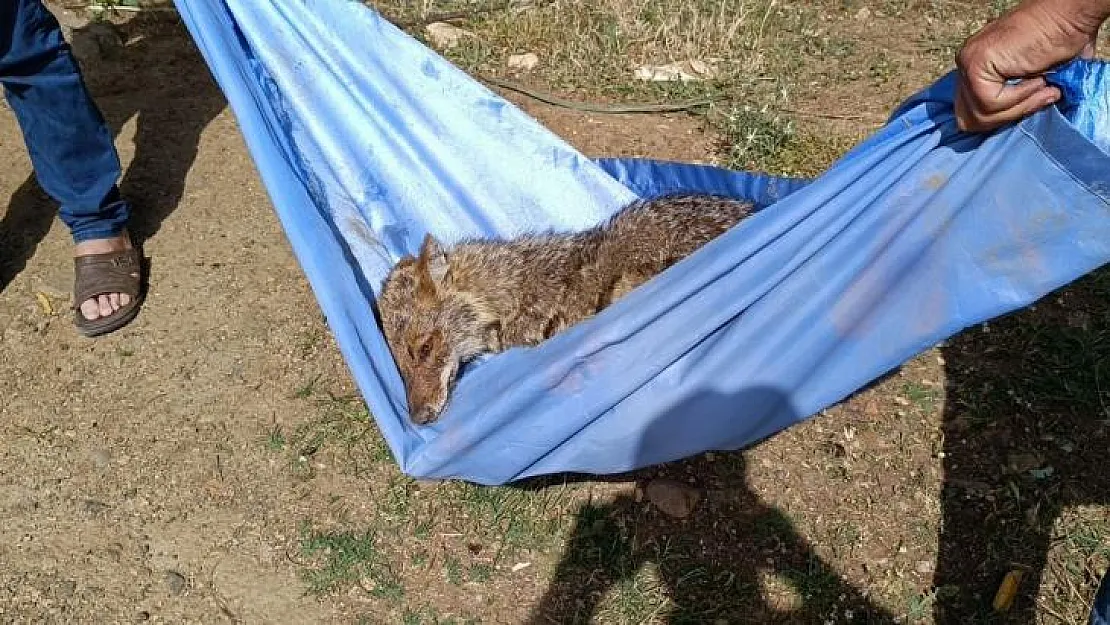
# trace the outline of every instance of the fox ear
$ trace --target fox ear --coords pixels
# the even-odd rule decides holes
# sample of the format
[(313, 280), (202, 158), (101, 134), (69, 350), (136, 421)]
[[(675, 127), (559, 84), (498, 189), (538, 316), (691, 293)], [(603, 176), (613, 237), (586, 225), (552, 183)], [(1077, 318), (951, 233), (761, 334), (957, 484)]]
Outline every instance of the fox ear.
[(448, 268), (446, 258), (440, 245), (431, 234), (427, 234), (424, 240), (416, 262), (416, 297), (434, 301), (440, 283), (445, 276)]
[(423, 265), (432, 281), (438, 283), (444, 279), (449, 271), (449, 267), (447, 259), (439, 242), (429, 232), (424, 238), (420, 253), (420, 263)]

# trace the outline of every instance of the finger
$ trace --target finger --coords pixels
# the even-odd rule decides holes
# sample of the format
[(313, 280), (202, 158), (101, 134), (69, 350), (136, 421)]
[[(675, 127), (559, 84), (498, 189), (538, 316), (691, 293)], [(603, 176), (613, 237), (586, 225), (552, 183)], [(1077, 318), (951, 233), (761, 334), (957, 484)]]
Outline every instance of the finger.
[(1033, 97), (1048, 85), (1043, 77), (1038, 76), (1024, 79), (1019, 82), (1011, 84), (980, 80), (972, 80), (967, 83), (972, 97), (973, 108), (980, 110), (988, 114), (1011, 110)]
[(961, 130), (972, 132), (980, 132), (992, 130), (1011, 122), (1017, 121), (1026, 116), (1058, 101), (1061, 96), (1060, 91), (1054, 87), (1046, 87), (1028, 98), (1005, 110), (988, 113), (971, 109), (964, 112), (963, 119), (958, 118), (959, 125)]
[(1098, 32), (1096, 31), (1092, 36), (1090, 42), (1086, 45), (1084, 47), (1080, 54), (1081, 58), (1086, 59), (1092, 59), (1096, 56), (1097, 48)]
[(971, 131), (975, 131), (979, 123), (977, 117), (973, 111), (971, 111), (967, 99), (968, 99), (966, 90), (961, 86), (957, 91), (954, 104), (955, 114), (959, 129), (966, 132)]

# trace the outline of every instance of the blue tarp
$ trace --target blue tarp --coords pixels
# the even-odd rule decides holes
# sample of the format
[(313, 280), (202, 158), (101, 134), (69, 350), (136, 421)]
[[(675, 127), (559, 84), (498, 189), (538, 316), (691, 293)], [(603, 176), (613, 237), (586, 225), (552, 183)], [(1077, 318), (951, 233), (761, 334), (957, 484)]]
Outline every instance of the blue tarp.
[[(1099, 62), (1074, 62), (1052, 76), (1066, 91), (1067, 103), (988, 136), (960, 134), (952, 117), (953, 75), (946, 76), (908, 100), (885, 126), (811, 182), (683, 164), (585, 158), (532, 119), (357, 2), (346, 0), (176, 0), (179, 10), (230, 103), (281, 222), (370, 410), (403, 471), (418, 478), (460, 478), (489, 485), (555, 472), (616, 473), (712, 450), (735, 450), (767, 437), (841, 400), (908, 359), (968, 326), (1017, 309), (1105, 264), (1110, 258), (1110, 159), (1107, 155), (1107, 68)], [(533, 349), (513, 349), (467, 370), (442, 420), (421, 428), (408, 422), (402, 383), (374, 319), (373, 302), (383, 277), (400, 255), (416, 252), (425, 231), (449, 242), (468, 235), (508, 235), (531, 228), (583, 228), (594, 224), (633, 198), (679, 190), (723, 193), (755, 201), (763, 210), (597, 316)]]

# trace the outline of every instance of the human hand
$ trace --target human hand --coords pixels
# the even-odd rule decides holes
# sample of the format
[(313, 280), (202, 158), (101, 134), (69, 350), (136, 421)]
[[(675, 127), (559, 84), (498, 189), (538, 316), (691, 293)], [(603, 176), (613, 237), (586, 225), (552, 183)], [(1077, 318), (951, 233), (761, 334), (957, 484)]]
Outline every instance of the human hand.
[[(1047, 84), (1042, 74), (1053, 67), (1078, 56), (1093, 57), (1099, 27), (1110, 14), (1110, 0), (1025, 0), (1009, 13), (991, 23), (967, 40), (957, 56), (958, 82), (955, 104), (955, 111), (959, 128), (965, 131), (987, 131), (1017, 120), (1057, 101), (1062, 96), (1058, 89)], [(1009, 79), (1021, 79), (1015, 84), (1006, 84)]]

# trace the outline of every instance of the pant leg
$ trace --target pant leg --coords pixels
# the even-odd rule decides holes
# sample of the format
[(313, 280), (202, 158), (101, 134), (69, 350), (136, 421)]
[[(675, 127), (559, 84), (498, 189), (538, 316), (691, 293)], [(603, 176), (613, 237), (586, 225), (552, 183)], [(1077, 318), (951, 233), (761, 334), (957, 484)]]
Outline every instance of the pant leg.
[(121, 198), (117, 185), (121, 172), (112, 134), (86, 89), (79, 68), (64, 39), (58, 22), (39, 0), (0, 0), (0, 82), (23, 131), (24, 138), (39, 184), (60, 204), (59, 217), (69, 228), (75, 241), (116, 236), (123, 230), (130, 215), (130, 205)]
[(1110, 571), (1103, 577), (1098, 591), (1094, 600), (1090, 616), (1089, 625), (1110, 625)]

